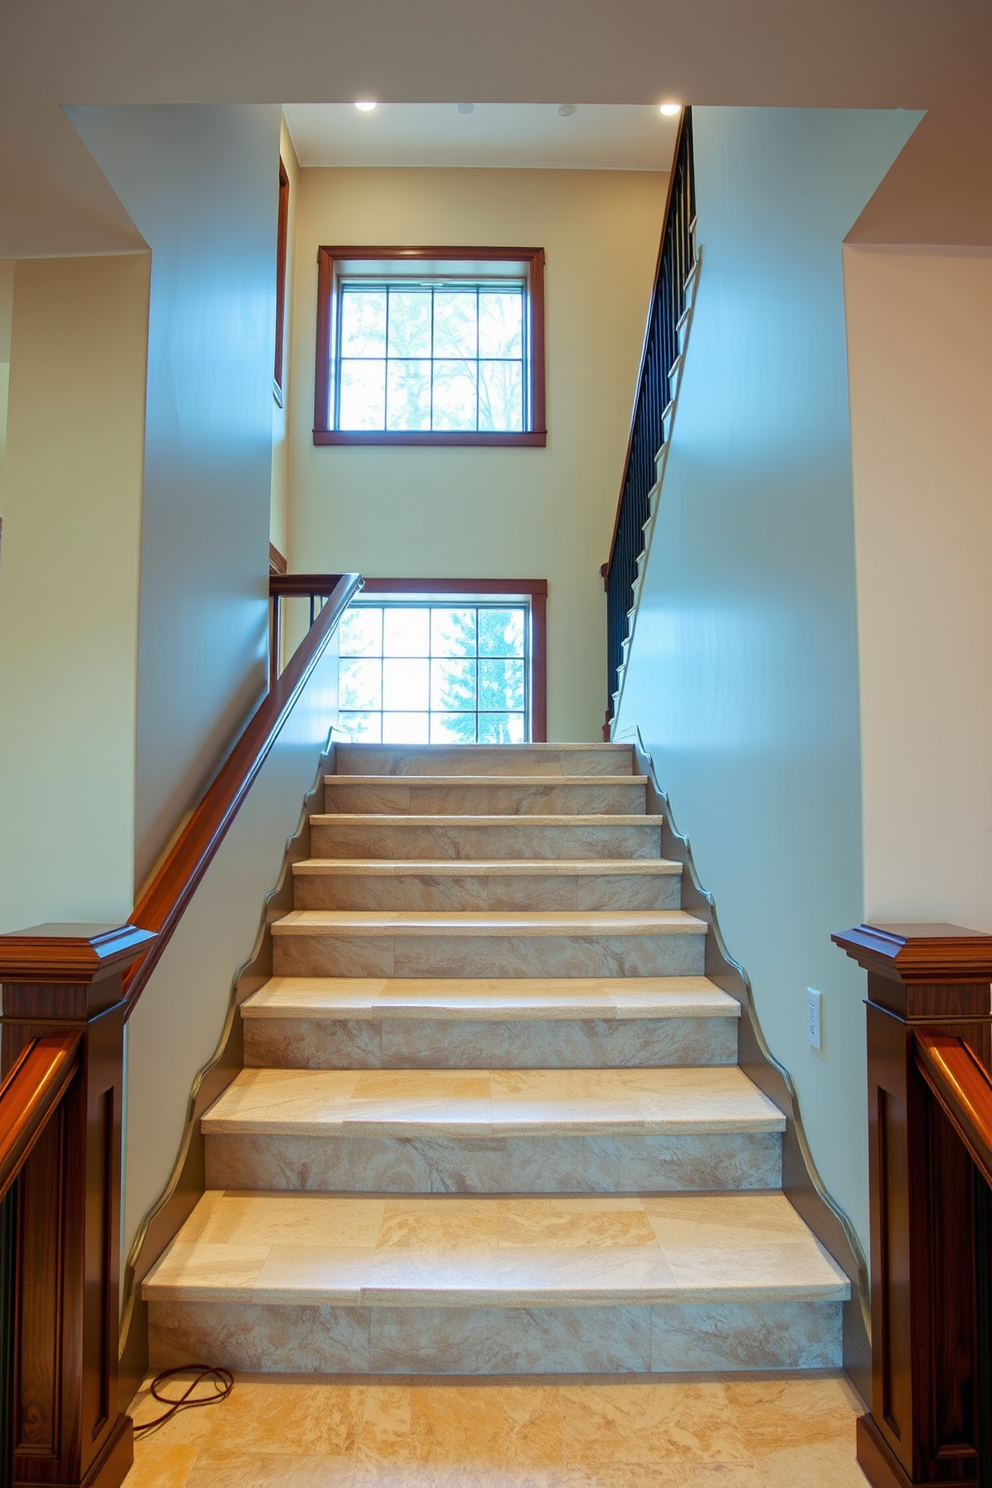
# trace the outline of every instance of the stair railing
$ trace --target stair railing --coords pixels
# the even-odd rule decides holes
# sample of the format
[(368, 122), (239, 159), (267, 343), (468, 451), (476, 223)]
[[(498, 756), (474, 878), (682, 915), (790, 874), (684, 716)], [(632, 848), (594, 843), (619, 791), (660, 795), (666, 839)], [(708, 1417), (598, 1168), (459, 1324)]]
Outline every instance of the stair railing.
[(125, 1024), (290, 716), (318, 671), (342, 615), (362, 582), (358, 574), (294, 576), (298, 592), (312, 595), (313, 624), (231, 751), (124, 926), (48, 924), (0, 936), (0, 981), (3, 991), (0, 1104), (0, 1488), (50, 1484), (63, 1488), (119, 1488), (133, 1461), (132, 1423), (119, 1396), (120, 1218)]
[(857, 1422), (858, 1463), (873, 1488), (912, 1488), (922, 1484), (986, 1488), (992, 1478), (992, 1089), (991, 936), (949, 925), (914, 925), (863, 925), (832, 938), (868, 972), (867, 1020), (872, 1341), (872, 1408)]
[(691, 112), (687, 106), (682, 112), (670, 179), (660, 248), (643, 343), (628, 442), (609, 556), (601, 571), (607, 595), (607, 704), (604, 739), (608, 741), (633, 605), (644, 546), (644, 529), (651, 517), (651, 494), (658, 480), (658, 463), (666, 438), (666, 421), (670, 419), (695, 259), (695, 199)]

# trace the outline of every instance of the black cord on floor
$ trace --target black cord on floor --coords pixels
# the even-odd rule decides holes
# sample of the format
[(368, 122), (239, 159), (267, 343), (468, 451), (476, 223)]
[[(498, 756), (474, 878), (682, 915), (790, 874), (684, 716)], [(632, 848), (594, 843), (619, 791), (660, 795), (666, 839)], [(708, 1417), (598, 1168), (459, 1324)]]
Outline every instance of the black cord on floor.
[[(234, 1378), (230, 1371), (221, 1367), (198, 1364), (192, 1364), (163, 1371), (154, 1378), (150, 1387), (150, 1394), (155, 1400), (170, 1407), (166, 1412), (150, 1421), (134, 1425), (134, 1434), (147, 1433), (161, 1426), (183, 1409), (213, 1404), (227, 1397), (234, 1388)], [(183, 1394), (177, 1398), (159, 1392), (166, 1381), (180, 1375), (194, 1375)], [(194, 1392), (200, 1385), (213, 1384), (210, 1394), (194, 1397)]]

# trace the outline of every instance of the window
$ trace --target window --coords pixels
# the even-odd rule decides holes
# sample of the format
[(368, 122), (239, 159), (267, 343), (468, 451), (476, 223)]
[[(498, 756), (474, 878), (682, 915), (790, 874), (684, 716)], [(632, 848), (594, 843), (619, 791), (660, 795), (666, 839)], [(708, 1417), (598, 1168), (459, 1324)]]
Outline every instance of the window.
[(314, 439), (315, 444), (367, 444), (542, 445), (546, 444), (544, 375), (543, 250), (515, 248), (388, 248), (321, 247), (318, 254), (318, 312)]
[(410, 592), (413, 581), (371, 579), (343, 617), (339, 632), (339, 726), (354, 741), (433, 744), (518, 743), (544, 739), (544, 582), (528, 580), (523, 594), (521, 581), (481, 581), (483, 592), (473, 592), (469, 581), (447, 581), (452, 591), (438, 594), (436, 581), (418, 581), (435, 587), (435, 593)]

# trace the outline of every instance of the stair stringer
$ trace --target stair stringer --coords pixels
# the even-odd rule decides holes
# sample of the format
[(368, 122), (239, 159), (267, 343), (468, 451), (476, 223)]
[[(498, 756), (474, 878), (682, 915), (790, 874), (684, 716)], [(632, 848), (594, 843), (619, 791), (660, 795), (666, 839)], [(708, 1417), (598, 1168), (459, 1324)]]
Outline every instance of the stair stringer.
[(258, 928), (250, 954), (233, 975), (225, 1022), (212, 1057), (199, 1069), (190, 1090), (181, 1144), (167, 1185), (141, 1221), (122, 1267), (119, 1342), (121, 1408), (126, 1408), (147, 1371), (148, 1349), (147, 1305), (141, 1298), (141, 1284), (148, 1271), (184, 1224), (205, 1191), (204, 1139), (200, 1119), (244, 1068), (243, 1024), (237, 1010), (272, 977), (272, 924), (294, 908), (293, 865), (310, 856), (310, 816), (322, 803), (325, 776), (334, 773), (335, 736), (340, 731), (332, 724), (327, 744), (317, 763), (312, 785), (303, 799), (296, 829), (287, 840), (281, 871), (274, 887), (264, 897)]
[(782, 1152), (782, 1189), (795, 1209), (849, 1277), (852, 1298), (844, 1304), (844, 1368), (865, 1401), (871, 1399), (871, 1333), (869, 1264), (850, 1218), (830, 1194), (816, 1166), (805, 1131), (797, 1089), (789, 1071), (772, 1053), (763, 1033), (747, 971), (729, 952), (721, 931), (713, 893), (704, 888), (695, 867), (690, 840), (675, 825), (670, 799), (659, 783), (654, 763), (636, 726), (616, 733), (613, 742), (633, 744), (639, 773), (647, 775), (647, 815), (662, 815), (662, 856), (683, 864), (682, 909), (705, 921), (710, 930), (706, 938), (705, 975), (742, 1005), (739, 1033), (738, 1066), (783, 1112), (787, 1123)]

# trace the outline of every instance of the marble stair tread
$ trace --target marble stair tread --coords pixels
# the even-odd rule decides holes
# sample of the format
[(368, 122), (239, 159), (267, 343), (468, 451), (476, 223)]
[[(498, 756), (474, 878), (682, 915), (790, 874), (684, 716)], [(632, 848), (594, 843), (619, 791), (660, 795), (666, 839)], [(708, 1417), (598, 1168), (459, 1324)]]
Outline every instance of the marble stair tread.
[(324, 778), (324, 812), (365, 813), (378, 816), (402, 813), (455, 815), (481, 813), (514, 817), (547, 814), (645, 813), (646, 801), (646, 776), (557, 776), (496, 775), (384, 776), (333, 775)]
[(379, 877), (426, 875), (440, 877), (505, 876), (559, 877), (563, 876), (604, 877), (681, 876), (683, 866), (672, 859), (502, 859), (490, 860), (338, 859), (312, 857), (293, 864), (293, 875)]
[(706, 922), (681, 910), (626, 911), (456, 912), (323, 910), (294, 910), (272, 923), (273, 936), (313, 935), (318, 933), (354, 936), (557, 936), (641, 936), (707, 934)]
[(388, 1019), (447, 1019), (465, 1021), (567, 1020), (575, 1018), (605, 1020), (712, 1018), (740, 1018), (741, 1004), (703, 977), (459, 979), (348, 978), (276, 976), (240, 1006), (244, 1019), (342, 1020), (369, 1017)]
[(480, 1137), (597, 1135), (650, 1136), (679, 1134), (780, 1133), (786, 1128), (782, 1112), (734, 1065), (654, 1068), (516, 1069), (473, 1070), (461, 1069), (319, 1070), (259, 1068), (243, 1070), (201, 1119), (202, 1132), (209, 1137), (241, 1134), (306, 1137), (342, 1135)]
[(337, 775), (358, 773), (405, 777), (444, 772), (452, 777), (467, 773), (514, 774), (521, 773), (568, 778), (574, 768), (576, 773), (631, 774), (634, 768), (632, 745), (601, 744), (560, 744), (421, 746), (369, 744), (340, 744), (336, 746), (334, 760)]
[(380, 774), (361, 775), (349, 773), (326, 775), (323, 780), (325, 788), (386, 785), (418, 790), (453, 787), (458, 789), (477, 787), (513, 790), (533, 786), (550, 789), (590, 786), (599, 788), (615, 784), (627, 787), (646, 786), (648, 776), (627, 774), (613, 775), (568, 776), (471, 774), (422, 774), (398, 777)]
[(358, 823), (380, 827), (385, 825), (415, 827), (468, 825), (492, 829), (510, 826), (517, 828), (584, 826), (661, 828), (662, 820), (659, 816), (647, 816), (643, 813), (537, 813), (515, 816), (498, 813), (416, 814), (410, 813), (327, 812), (310, 814), (310, 826), (337, 826)]
[(292, 1306), (510, 1307), (847, 1300), (851, 1284), (782, 1194), (572, 1196), (512, 1195), (499, 1197), (336, 1195), (208, 1190), (142, 1286), (145, 1300), (152, 1303), (223, 1301)]

